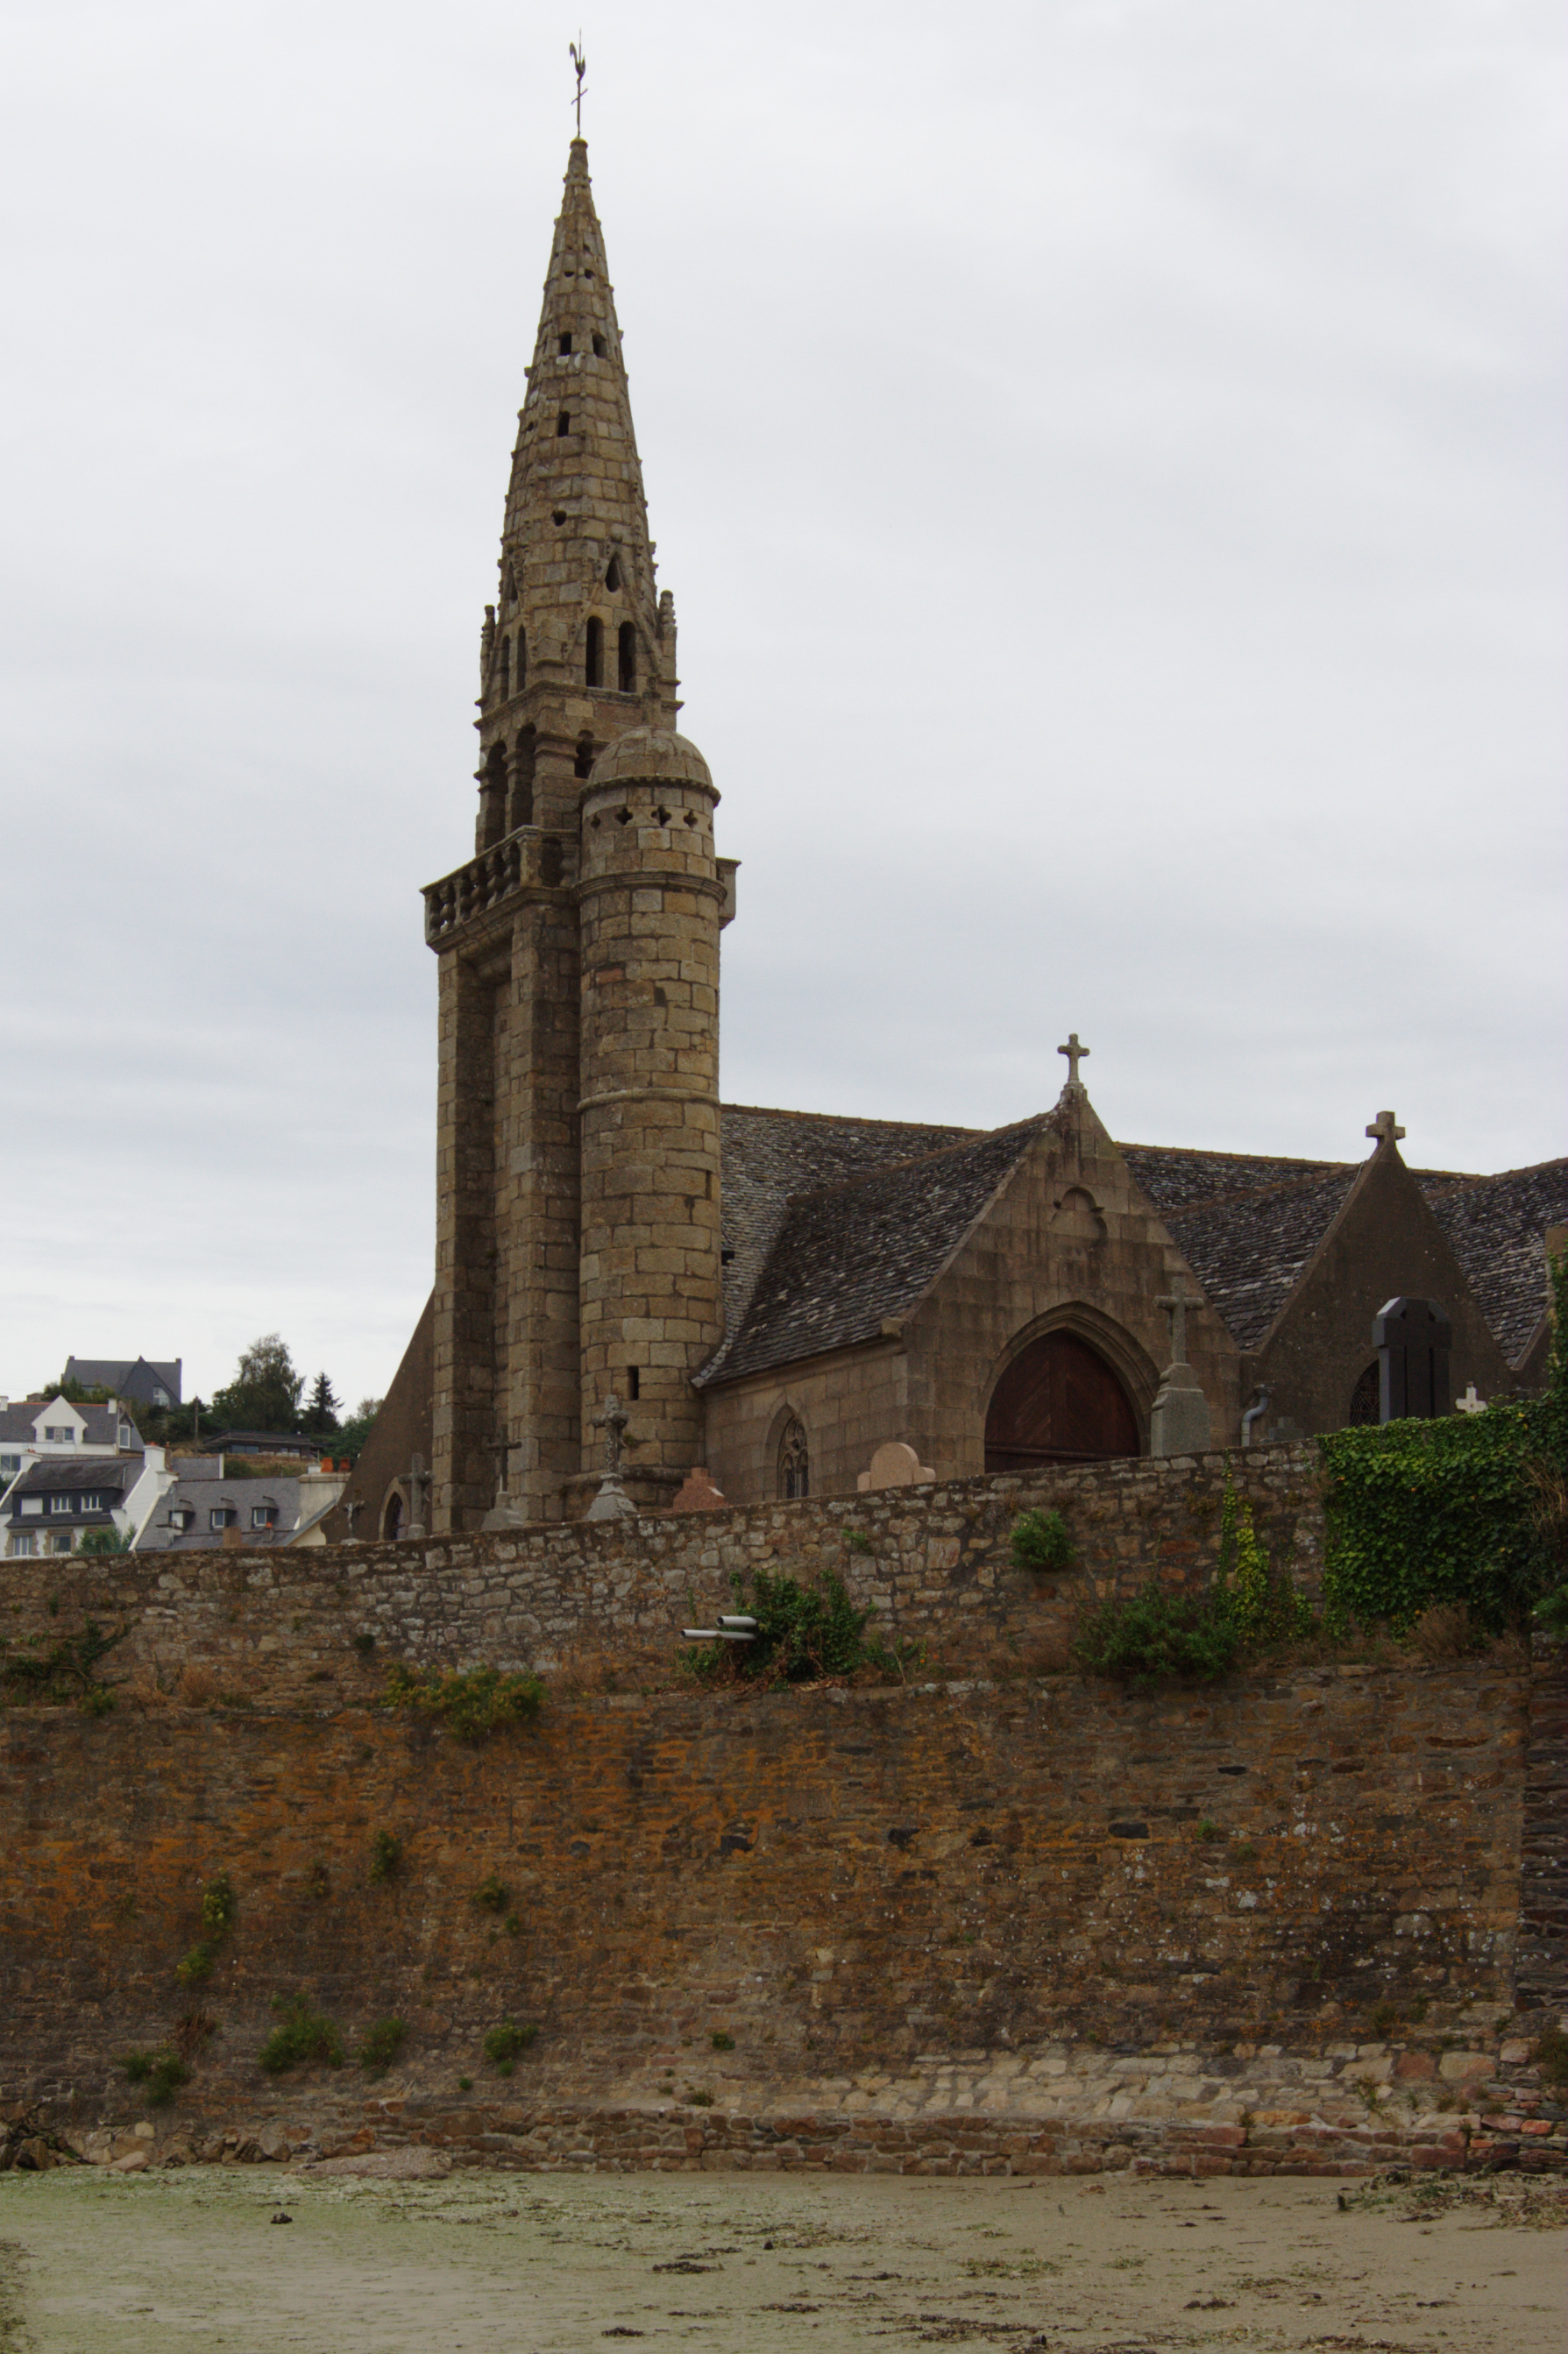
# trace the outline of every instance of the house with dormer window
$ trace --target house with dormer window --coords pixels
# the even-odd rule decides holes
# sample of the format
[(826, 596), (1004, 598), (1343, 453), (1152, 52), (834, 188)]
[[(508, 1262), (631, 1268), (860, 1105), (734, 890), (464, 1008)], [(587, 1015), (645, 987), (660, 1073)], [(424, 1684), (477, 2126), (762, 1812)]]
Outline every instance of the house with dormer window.
[(63, 1449), (30, 1463), (13, 1479), (0, 1502), (0, 1555), (13, 1559), (77, 1552), (90, 1531), (111, 1532), (122, 1547), (132, 1546), (149, 1522), (161, 1498), (176, 1483), (161, 1448), (149, 1448), (144, 1455), (82, 1456), (69, 1460)]
[(21, 1472), (39, 1460), (65, 1456), (70, 1459), (143, 1453), (143, 1442), (128, 1404), (116, 1396), (102, 1404), (75, 1405), (58, 1394), (51, 1399), (37, 1397), (16, 1401), (0, 1398), (0, 1497)]

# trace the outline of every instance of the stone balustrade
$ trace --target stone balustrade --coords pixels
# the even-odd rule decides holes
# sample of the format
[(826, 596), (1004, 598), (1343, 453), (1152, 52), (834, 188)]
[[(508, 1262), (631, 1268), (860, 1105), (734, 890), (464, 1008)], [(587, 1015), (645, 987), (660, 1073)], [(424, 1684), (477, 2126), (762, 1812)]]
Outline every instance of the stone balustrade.
[(424, 887), (426, 941), (437, 946), (472, 917), (485, 912), (526, 886), (553, 887), (560, 883), (565, 860), (562, 837), (531, 826), (519, 828), (449, 875)]

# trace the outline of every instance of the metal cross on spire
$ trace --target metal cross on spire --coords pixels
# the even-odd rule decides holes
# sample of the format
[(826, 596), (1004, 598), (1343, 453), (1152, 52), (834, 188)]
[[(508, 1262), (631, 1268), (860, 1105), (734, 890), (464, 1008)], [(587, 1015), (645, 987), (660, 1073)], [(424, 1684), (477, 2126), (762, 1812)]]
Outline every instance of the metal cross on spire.
[(1406, 1131), (1404, 1128), (1396, 1124), (1395, 1116), (1393, 1110), (1380, 1110), (1373, 1122), (1366, 1127), (1365, 1135), (1381, 1142), (1393, 1142), (1404, 1138)]
[(1081, 1045), (1076, 1032), (1071, 1031), (1066, 1044), (1059, 1045), (1056, 1051), (1069, 1060), (1069, 1078), (1067, 1085), (1072, 1087), (1080, 1087), (1078, 1066), (1080, 1060), (1087, 1057), (1092, 1051)]
[(583, 45), (583, 37), (580, 30), (577, 42), (568, 44), (568, 52), (574, 65), (577, 85), (575, 98), (577, 130), (577, 138), (581, 138), (581, 108), (584, 92), (584, 79), (586, 72), (586, 48)]

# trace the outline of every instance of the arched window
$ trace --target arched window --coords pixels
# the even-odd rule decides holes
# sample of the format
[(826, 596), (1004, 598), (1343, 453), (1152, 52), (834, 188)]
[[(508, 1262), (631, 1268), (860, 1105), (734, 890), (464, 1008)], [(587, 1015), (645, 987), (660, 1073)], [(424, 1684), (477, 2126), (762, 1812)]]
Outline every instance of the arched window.
[(596, 688), (601, 685), (603, 627), (599, 618), (594, 617), (588, 620), (586, 638), (585, 680), (588, 686)]
[(574, 776), (579, 779), (586, 779), (590, 776), (595, 756), (595, 747), (591, 738), (585, 735), (578, 739), (574, 765)]
[(503, 636), (499, 642), (499, 693), (502, 700), (508, 699), (510, 693), (510, 641)]
[(1374, 1360), (1358, 1377), (1351, 1395), (1347, 1421), (1348, 1426), (1376, 1426), (1381, 1420), (1381, 1376), (1379, 1361)]
[(507, 758), (504, 744), (498, 741), (490, 746), (480, 772), (481, 789), (481, 827), (480, 848), (489, 848), (501, 838), (506, 828)]
[(515, 653), (514, 691), (520, 694), (526, 684), (526, 655), (524, 632), (520, 629), (516, 634)]
[(382, 1536), (385, 1541), (397, 1541), (400, 1535), (403, 1513), (403, 1503), (401, 1494), (395, 1490), (387, 1499), (383, 1516)]
[(512, 773), (512, 794), (508, 831), (534, 823), (534, 805), (536, 737), (535, 728), (528, 725), (521, 730), (516, 741)]
[(635, 693), (637, 683), (637, 652), (635, 625), (630, 621), (620, 623), (618, 633), (618, 688), (622, 693)]
[(988, 1472), (1025, 1470), (1055, 1463), (1098, 1460), (1136, 1456), (1141, 1451), (1135, 1412), (1115, 1371), (1087, 1342), (1070, 1333), (1054, 1331), (1030, 1343), (1007, 1367), (992, 1394), (985, 1426), (985, 1466)]
[(791, 1417), (779, 1442), (778, 1467), (778, 1493), (786, 1500), (804, 1499), (810, 1495), (810, 1466), (808, 1443), (805, 1429), (798, 1417)]

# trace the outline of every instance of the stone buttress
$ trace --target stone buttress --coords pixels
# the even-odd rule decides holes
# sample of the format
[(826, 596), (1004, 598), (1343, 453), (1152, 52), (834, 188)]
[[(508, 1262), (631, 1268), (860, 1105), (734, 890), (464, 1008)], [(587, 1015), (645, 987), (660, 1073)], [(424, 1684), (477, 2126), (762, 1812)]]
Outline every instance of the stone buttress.
[[(597, 1447), (583, 1415), (605, 1366), (625, 1376), (627, 1341), (607, 1339), (614, 1317), (604, 1272), (583, 1285), (580, 1097), (612, 1090), (619, 1051), (596, 993), (590, 1040), (579, 1025), (580, 927), (590, 927), (596, 958), (606, 925), (619, 926), (628, 972), (640, 964), (626, 921), (643, 903), (623, 887), (640, 855), (658, 872), (647, 897), (660, 973), (672, 854), (658, 828), (637, 824), (611, 859), (582, 860), (582, 801), (598, 754), (633, 729), (670, 744), (678, 706), (673, 599), (658, 591), (618, 323), (582, 140), (573, 141), (505, 501), (497, 603), (486, 607), (481, 652), (479, 805), (472, 860), (425, 890), (426, 938), (440, 959), (437, 1259), (433, 1307), (432, 1529), (446, 1533), (493, 1521), (554, 1519), (573, 1509)], [(716, 1066), (716, 890), (708, 772), (688, 747), (694, 773), (675, 779), (683, 889), (713, 911), (714, 955), (692, 940), (658, 986), (677, 1028), (672, 988), (686, 991), (681, 1025), (703, 1004)], [(642, 1405), (679, 1388), (667, 1334), (633, 1411), (631, 1463), (664, 1461), (665, 1438), (639, 1457)], [(716, 1145), (701, 1190), (682, 1182), (713, 1226), (713, 1293), (717, 1294)], [(595, 1204), (620, 1201), (595, 1130)], [(687, 1465), (697, 1458), (694, 1403), (678, 1426)], [(584, 1363), (579, 1290), (592, 1329), (593, 1376)], [(701, 832), (704, 875), (694, 873), (688, 811)], [(658, 1065), (663, 1049), (646, 1040), (627, 1065)], [(678, 1067), (694, 1070), (702, 1052), (683, 1034)], [(661, 1320), (650, 1293), (642, 1293), (635, 1323)], [(712, 1311), (705, 1305), (694, 1322), (708, 1335)], [(623, 1012), (647, 1013), (631, 990)], [(692, 1341), (694, 1367), (712, 1340)]]

